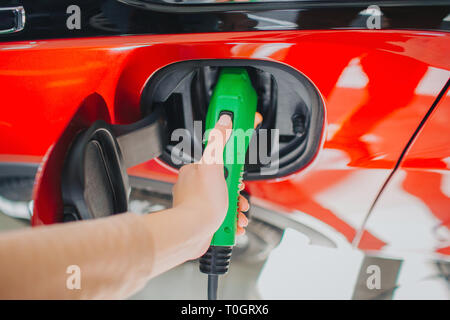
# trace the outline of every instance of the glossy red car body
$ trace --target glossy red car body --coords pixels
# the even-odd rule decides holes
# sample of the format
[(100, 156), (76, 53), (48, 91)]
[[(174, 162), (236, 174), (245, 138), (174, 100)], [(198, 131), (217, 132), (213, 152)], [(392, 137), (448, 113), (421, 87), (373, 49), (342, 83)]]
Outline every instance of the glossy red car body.
[[(393, 252), (400, 250), (411, 250), (426, 254), (450, 255), (448, 246), (436, 230), (450, 228), (450, 125), (450, 98), (447, 90), (430, 115), (426, 117), (448, 80), (450, 73), (450, 34), (443, 32), (366, 30), (314, 31), (279, 31), (175, 35), (156, 35), (14, 42), (0, 44), (0, 83), (2, 102), (2, 116), (0, 122), (0, 162), (41, 162), (48, 149), (58, 141), (70, 140), (77, 130), (100, 118), (115, 124), (129, 123), (140, 119), (140, 97), (145, 84), (156, 71), (174, 62), (197, 59), (257, 59), (277, 61), (296, 69), (310, 79), (322, 96), (326, 112), (322, 144), (313, 162), (299, 172), (277, 179), (247, 182), (246, 187), (256, 203), (285, 212), (300, 211), (321, 221), (332, 228), (360, 249)], [(35, 204), (34, 225), (60, 222), (54, 192), (59, 192), (57, 182), (41, 180), (39, 197)], [(176, 171), (156, 159), (128, 170), (130, 175), (171, 182), (176, 180)], [(48, 171), (58, 171), (57, 162), (65, 154), (54, 152), (41, 172), (41, 178)], [(64, 131), (73, 116), (72, 129)]]

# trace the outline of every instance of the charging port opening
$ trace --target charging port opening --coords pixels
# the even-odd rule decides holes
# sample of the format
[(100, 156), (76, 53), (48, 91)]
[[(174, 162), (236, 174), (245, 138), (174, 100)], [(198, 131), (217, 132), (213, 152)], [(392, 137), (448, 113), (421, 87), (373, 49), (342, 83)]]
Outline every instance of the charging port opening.
[[(161, 104), (166, 113), (169, 142), (160, 158), (174, 168), (195, 161), (197, 156), (202, 154), (204, 126), (208, 105), (221, 67), (236, 66), (246, 68), (258, 96), (257, 110), (263, 117), (263, 121), (254, 134), (249, 149), (255, 148), (257, 157), (256, 161), (247, 161), (244, 170), (244, 179), (250, 180), (268, 179), (287, 175), (303, 168), (311, 161), (319, 147), (323, 127), (324, 109), (319, 93), (308, 79), (297, 71), (285, 65), (269, 61), (235, 59), (237, 60), (199, 60), (178, 62), (162, 68), (149, 79), (141, 97), (141, 109), (145, 117)], [(179, 140), (176, 129), (185, 129), (185, 134), (190, 140), (191, 149), (177, 150)], [(263, 139), (269, 142), (265, 150), (261, 149), (259, 143)]]

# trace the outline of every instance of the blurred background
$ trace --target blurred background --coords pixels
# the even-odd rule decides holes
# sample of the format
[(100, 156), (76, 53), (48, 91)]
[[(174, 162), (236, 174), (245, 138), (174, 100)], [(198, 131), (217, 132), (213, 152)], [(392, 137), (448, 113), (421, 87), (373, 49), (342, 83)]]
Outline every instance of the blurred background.
[[(238, 244), (235, 248), (229, 273), (221, 278), (219, 286), (219, 297), (223, 299), (410, 299), (450, 299), (450, 263), (426, 258), (412, 254), (401, 257), (382, 257), (369, 255), (353, 248), (344, 237), (329, 227), (309, 216), (300, 212), (288, 215), (272, 212), (253, 204), (249, 213), (250, 221), (246, 234), (238, 238)], [(206, 299), (207, 277), (198, 271), (198, 261), (189, 261), (149, 281), (145, 287), (130, 299)], [(30, 227), (31, 194), (33, 185), (33, 178), (23, 178), (3, 177), (0, 181), (0, 232)], [(142, 214), (161, 210), (171, 205), (170, 184), (162, 188), (159, 183), (157, 188), (133, 188), (130, 200), (130, 210)], [(370, 265), (379, 266), (381, 271), (381, 289), (369, 289), (367, 282), (372, 273), (367, 271)]]

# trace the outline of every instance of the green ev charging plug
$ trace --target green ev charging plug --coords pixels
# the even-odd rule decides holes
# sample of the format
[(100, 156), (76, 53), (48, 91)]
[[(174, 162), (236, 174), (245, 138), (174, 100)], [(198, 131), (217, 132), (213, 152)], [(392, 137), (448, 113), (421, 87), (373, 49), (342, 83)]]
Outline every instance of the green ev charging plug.
[(257, 102), (257, 95), (252, 85), (246, 69), (242, 68), (222, 68), (208, 108), (206, 119), (206, 130), (212, 129), (222, 114), (229, 114), (233, 120), (232, 133), (223, 151), (224, 163), (224, 173), (228, 190), (228, 209), (226, 217), (222, 224), (213, 237), (209, 249), (200, 259), (200, 270), (208, 275), (208, 299), (216, 299), (217, 292), (218, 275), (227, 273), (231, 256), (232, 248), (235, 244), (235, 238), (237, 222), (239, 186), (242, 179), (245, 157), (253, 132)]

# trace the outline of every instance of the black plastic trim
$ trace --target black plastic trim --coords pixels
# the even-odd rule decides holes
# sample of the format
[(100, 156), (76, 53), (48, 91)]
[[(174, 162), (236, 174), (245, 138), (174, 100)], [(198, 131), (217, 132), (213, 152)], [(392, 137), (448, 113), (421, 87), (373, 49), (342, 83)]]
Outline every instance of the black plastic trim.
[[(370, 5), (378, 5), (383, 14), (381, 18), (381, 30), (417, 30), (450, 31), (450, 22), (444, 20), (450, 10), (450, 2), (441, 0), (437, 1), (315, 1), (211, 4), (191, 4), (187, 5), (155, 3), (132, 0), (55, 0), (42, 1), (30, 0), (19, 0), (25, 9), (27, 22), (23, 31), (0, 35), (0, 42), (48, 39), (60, 39), (123, 35), (178, 34), (257, 31), (281, 30), (339, 30), (344, 29), (367, 30), (367, 16), (359, 14)], [(78, 5), (82, 13), (80, 29), (68, 29), (66, 20), (71, 16), (66, 12), (69, 5)], [(12, 1), (6, 0), (6, 5)]]
[(34, 178), (38, 170), (40, 163), (34, 163), (16, 162), (18, 163), (10, 162), (0, 162), (0, 178), (7, 177), (30, 177)]
[(170, 13), (203, 13), (207, 12), (214, 13), (230, 11), (259, 11), (276, 10), (309, 9), (332, 8), (352, 8), (359, 7), (363, 8), (372, 5), (387, 7), (400, 7), (433, 6), (448, 5), (448, 0), (418, 0), (406, 1), (402, 0), (382, 1), (354, 1), (350, 0), (334, 1), (274, 1), (230, 3), (203, 3), (181, 4), (163, 3), (141, 0), (118, 0), (119, 2), (142, 9), (159, 12)]
[(70, 207), (76, 210), (77, 215), (82, 219), (89, 219), (98, 217), (98, 212), (91, 212), (90, 204), (86, 196), (86, 186), (88, 174), (86, 172), (87, 152), (87, 148), (89, 144), (94, 142), (99, 148), (101, 155), (99, 159), (102, 165), (108, 183), (101, 191), (98, 187), (96, 191), (96, 197), (100, 197), (103, 190), (105, 197), (109, 198), (111, 192), (112, 200), (111, 208), (105, 208), (99, 216), (104, 216), (127, 211), (128, 207), (128, 196), (129, 190), (128, 179), (118, 144), (112, 132), (110, 125), (100, 119), (88, 129), (78, 135), (69, 150), (65, 161), (61, 179), (61, 187), (63, 202), (66, 207)]

